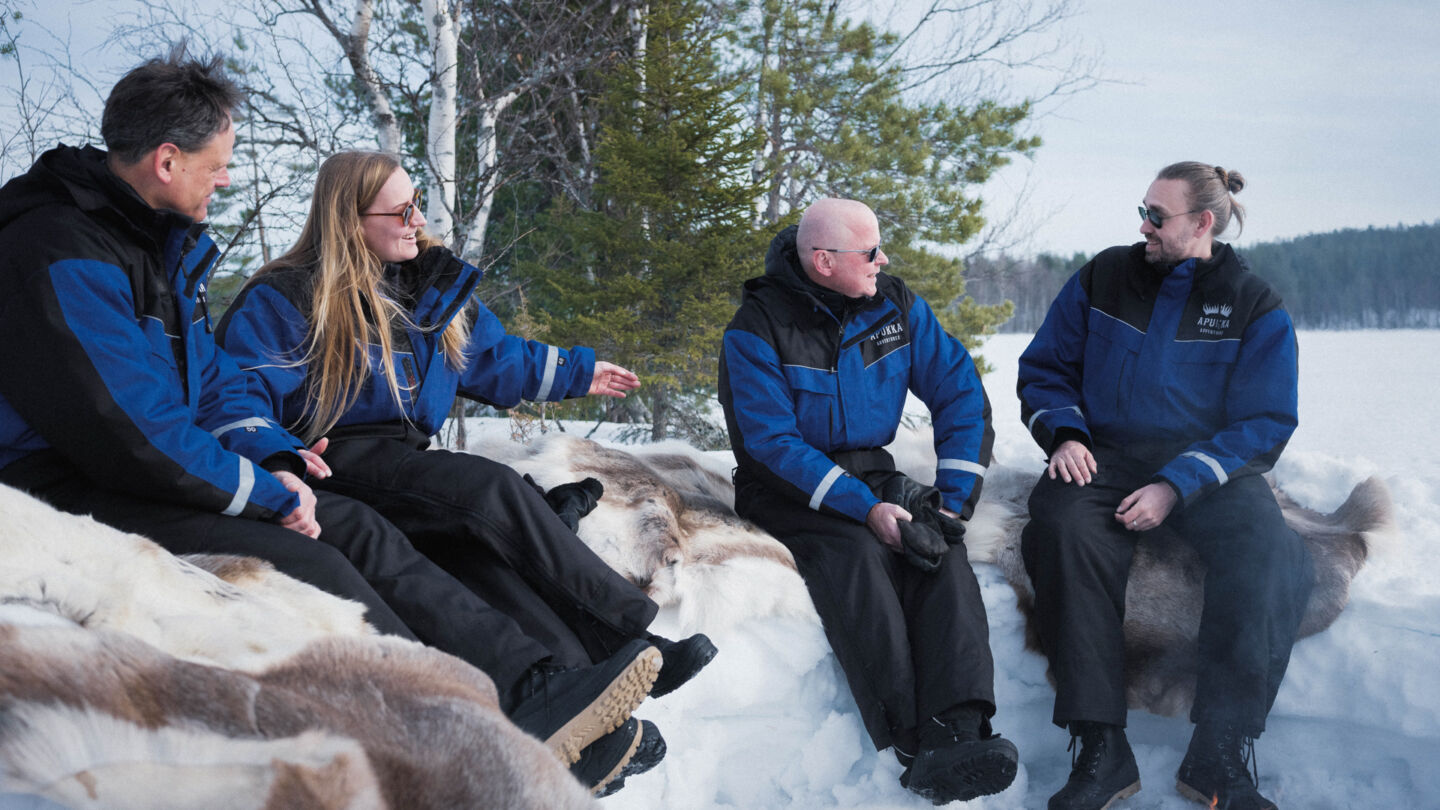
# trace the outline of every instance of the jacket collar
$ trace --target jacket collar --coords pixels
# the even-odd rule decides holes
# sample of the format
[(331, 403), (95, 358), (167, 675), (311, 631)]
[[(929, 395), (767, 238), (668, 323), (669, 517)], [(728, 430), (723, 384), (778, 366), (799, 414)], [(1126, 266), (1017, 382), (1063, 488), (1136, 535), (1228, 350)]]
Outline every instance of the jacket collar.
[[(1243, 270), (1244, 264), (1228, 243), (1213, 242), (1211, 258), (1204, 260), (1195, 260), (1191, 275), (1196, 278), (1202, 277), (1232, 263), (1239, 264)], [(1145, 242), (1139, 242), (1132, 246), (1132, 255), (1152, 267), (1160, 278), (1170, 275), (1182, 262), (1149, 263), (1144, 258)]]
[(112, 172), (107, 164), (108, 153), (93, 146), (70, 147), (63, 144), (44, 153), (25, 176), (27, 183), (15, 203), (27, 209), (50, 203), (71, 203), (88, 214), (100, 216), (112, 215), (159, 247), (164, 245), (171, 232), (177, 229), (186, 231), (192, 241), (204, 232), (206, 226), (176, 211), (151, 208), (131, 186)]
[(879, 297), (850, 298), (817, 284), (806, 275), (800, 263), (797, 246), (798, 226), (791, 225), (784, 229), (773, 238), (765, 259), (766, 277), (772, 278), (786, 288), (810, 300), (843, 321), (855, 312), (868, 308), (876, 303)]

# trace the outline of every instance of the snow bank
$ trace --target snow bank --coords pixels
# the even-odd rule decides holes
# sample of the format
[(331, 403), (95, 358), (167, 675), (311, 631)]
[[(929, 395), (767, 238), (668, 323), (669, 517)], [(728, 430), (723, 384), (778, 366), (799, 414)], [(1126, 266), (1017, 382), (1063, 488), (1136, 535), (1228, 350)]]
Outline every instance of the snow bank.
[[(1301, 333), (1301, 426), (1277, 469), (1278, 482), (1303, 505), (1328, 512), (1338, 506), (1356, 483), (1375, 473), (1386, 480), (1396, 505), (1398, 531), (1371, 559), (1353, 583), (1350, 605), (1330, 629), (1298, 644), (1266, 733), (1256, 744), (1263, 791), (1285, 808), (1440, 807), (1440, 630), (1440, 464), (1425, 452), (1440, 423), (1430, 404), (1440, 390), (1440, 332)], [(899, 766), (890, 753), (873, 751), (818, 625), (792, 620), (750, 620), (715, 639), (722, 653), (700, 677), (672, 696), (643, 705), (639, 714), (660, 724), (671, 750), (661, 766), (601, 803), (611, 808), (921, 808), (931, 806), (898, 786)], [(1040, 808), (1069, 774), (1068, 736), (1050, 723), (1053, 693), (1044, 676), (1044, 661), (1023, 648), (1022, 624), (1010, 588), (994, 568), (978, 566), (997, 665), (997, 729), (1017, 742), (1023, 763), (1015, 784), (1003, 794), (970, 802), (968, 808)], [(1189, 738), (1189, 722), (1132, 712), (1129, 725), (1145, 789), (1116, 809), (1196, 808), (1174, 792), (1174, 774)], [(1021, 427), (1014, 393), (1016, 361), (1030, 336), (1002, 335), (991, 339), (980, 351), (997, 369), (985, 379), (995, 412), (997, 461), (1040, 469), (1043, 457)], [(684, 634), (672, 610), (661, 615), (661, 632)]]

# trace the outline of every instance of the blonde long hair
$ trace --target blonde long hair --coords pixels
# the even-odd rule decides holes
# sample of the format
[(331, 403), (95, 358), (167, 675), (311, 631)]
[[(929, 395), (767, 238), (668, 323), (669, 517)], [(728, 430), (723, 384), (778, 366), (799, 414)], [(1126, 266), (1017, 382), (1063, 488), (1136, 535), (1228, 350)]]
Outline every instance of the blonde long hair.
[[(312, 298), (304, 355), (294, 365), (309, 367), (307, 408), (292, 429), (303, 427), (307, 444), (328, 432), (357, 399), (370, 374), (366, 348), (372, 345), (380, 347), (380, 369), (389, 391), (403, 414), (400, 382), (393, 363), (391, 324), (415, 325), (408, 312), (383, 290), (383, 263), (364, 243), (360, 213), (372, 205), (385, 183), (401, 166), (397, 157), (383, 152), (347, 151), (327, 157), (319, 170), (309, 213), (297, 243), (283, 255), (262, 267), (255, 277), (277, 270), (296, 269), (312, 271)], [(468, 339), (468, 321), (463, 313), (453, 318), (440, 337), (447, 364), (458, 370), (465, 366), (464, 348)], [(422, 231), (416, 234), (419, 251), (442, 244)]]

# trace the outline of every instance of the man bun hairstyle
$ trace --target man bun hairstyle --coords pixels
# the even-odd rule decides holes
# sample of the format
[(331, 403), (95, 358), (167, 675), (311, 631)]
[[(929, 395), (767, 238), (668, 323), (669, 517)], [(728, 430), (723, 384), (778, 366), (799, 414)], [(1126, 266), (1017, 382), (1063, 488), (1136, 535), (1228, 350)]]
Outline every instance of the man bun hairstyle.
[(243, 100), (243, 91), (225, 74), (223, 57), (218, 54), (204, 60), (189, 58), (186, 41), (175, 43), (166, 57), (151, 59), (128, 72), (111, 90), (102, 115), (101, 134), (111, 154), (125, 164), (133, 164), (147, 153), (165, 143), (171, 143), (183, 151), (191, 152), (201, 149), (212, 138), (230, 125), (232, 112)]
[(1232, 216), (1238, 224), (1237, 236), (1243, 232), (1244, 208), (1232, 197), (1246, 186), (1244, 178), (1238, 171), (1228, 171), (1221, 167), (1192, 161), (1173, 163), (1162, 169), (1156, 179), (1183, 180), (1187, 186), (1190, 210), (1209, 210), (1215, 216), (1211, 236), (1217, 237), (1227, 230)]
[(1230, 172), (1218, 166), (1214, 166), (1214, 170), (1221, 182), (1231, 194), (1237, 193), (1243, 189), (1245, 184), (1243, 176), (1237, 172)]

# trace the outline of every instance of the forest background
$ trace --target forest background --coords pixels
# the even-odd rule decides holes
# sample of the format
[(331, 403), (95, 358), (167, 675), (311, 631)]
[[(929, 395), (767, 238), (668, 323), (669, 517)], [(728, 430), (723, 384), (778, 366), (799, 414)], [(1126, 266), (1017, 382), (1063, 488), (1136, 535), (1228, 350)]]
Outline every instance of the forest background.
[[(563, 345), (584, 344), (641, 374), (646, 387), (622, 403), (567, 403), (567, 413), (634, 423), (650, 438), (677, 436), (710, 448), (726, 443), (712, 409), (717, 342), (745, 279), (758, 274), (769, 237), (819, 196), (861, 198), (877, 212), (892, 270), (933, 303), (947, 329), (972, 347), (996, 329), (1032, 330), (1062, 281), (1086, 256), (1011, 258), (1023, 200), (997, 212), (984, 207), (980, 188), (1000, 170), (1042, 148), (1036, 119), (1065, 99), (1107, 83), (1096, 52), (1067, 34), (1079, 0), (911, 1), (900, 13), (850, 16), (839, 3), (819, 0), (552, 0), (469, 3), (446, 0), (240, 0), (222, 4), (134, 0), (105, 45), (143, 59), (184, 38), (193, 53), (223, 52), (250, 95), (240, 117), (232, 185), (211, 205), (211, 222), (226, 253), (213, 289), (220, 300), (295, 238), (320, 160), (341, 148), (379, 148), (399, 153), (424, 196), (429, 230), (488, 273), (481, 297), (518, 334)], [(1246, 249), (1255, 270), (1279, 286), (1302, 326), (1437, 326), (1436, 225), (1330, 234)], [(17, 111), (0, 127), (0, 177), (11, 178), (56, 142), (98, 142), (98, 108), (110, 83), (61, 35), (32, 23), (21, 0), (0, 15), (0, 47)]]

